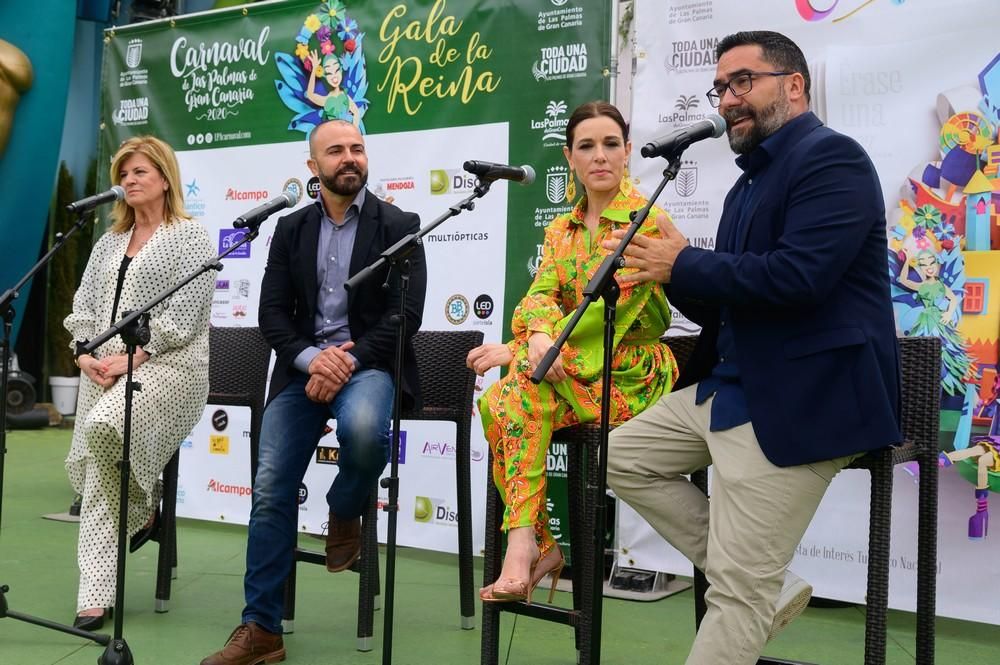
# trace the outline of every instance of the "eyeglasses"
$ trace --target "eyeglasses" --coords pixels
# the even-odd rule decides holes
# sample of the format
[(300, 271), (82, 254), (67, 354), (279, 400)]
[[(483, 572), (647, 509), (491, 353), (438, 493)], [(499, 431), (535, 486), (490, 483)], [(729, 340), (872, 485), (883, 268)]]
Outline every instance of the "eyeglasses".
[(727, 82), (718, 84), (706, 93), (706, 95), (712, 107), (716, 108), (720, 106), (721, 100), (727, 89), (736, 97), (744, 96), (752, 90), (752, 82), (755, 77), (766, 76), (783, 76), (792, 74), (794, 72), (747, 72), (734, 77)]

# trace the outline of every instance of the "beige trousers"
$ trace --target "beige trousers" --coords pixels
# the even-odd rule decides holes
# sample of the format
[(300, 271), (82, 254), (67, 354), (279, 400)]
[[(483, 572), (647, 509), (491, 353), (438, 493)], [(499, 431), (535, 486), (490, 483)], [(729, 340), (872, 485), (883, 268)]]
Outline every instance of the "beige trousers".
[[(707, 611), (685, 664), (690, 665), (753, 665), (766, 644), (787, 567), (832, 478), (855, 456), (792, 467), (776, 467), (765, 458), (749, 423), (723, 431), (709, 431), (712, 397), (700, 405), (695, 405), (695, 385), (662, 397), (658, 402), (610, 434), (608, 483), (618, 496), (630, 505), (662, 536), (704, 572), (711, 586), (706, 595)], [(713, 465), (711, 501), (684, 476), (709, 464)]]

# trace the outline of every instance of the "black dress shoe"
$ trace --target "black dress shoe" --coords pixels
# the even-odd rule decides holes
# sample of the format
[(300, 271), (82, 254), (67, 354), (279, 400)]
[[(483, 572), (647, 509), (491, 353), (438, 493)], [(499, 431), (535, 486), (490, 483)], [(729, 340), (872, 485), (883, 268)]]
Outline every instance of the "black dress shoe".
[(130, 537), (129, 552), (134, 553), (147, 542), (150, 540), (158, 540), (161, 521), (160, 509), (157, 507), (154, 514), (152, 523), (144, 527)]
[(78, 629), (92, 632), (102, 628), (105, 620), (113, 617), (113, 608), (104, 608), (101, 615), (87, 616), (77, 615), (74, 620), (73, 627)]

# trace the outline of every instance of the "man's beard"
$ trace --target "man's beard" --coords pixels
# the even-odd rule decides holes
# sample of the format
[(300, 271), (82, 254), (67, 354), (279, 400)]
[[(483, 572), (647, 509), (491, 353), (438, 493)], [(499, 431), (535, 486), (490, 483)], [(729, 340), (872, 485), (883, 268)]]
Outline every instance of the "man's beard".
[(763, 141), (781, 128), (787, 121), (790, 114), (790, 108), (787, 98), (782, 90), (779, 97), (763, 108), (757, 109), (747, 106), (732, 110), (723, 116), (730, 127), (741, 118), (748, 117), (753, 121), (749, 130), (742, 130), (737, 133), (727, 128), (727, 135), (732, 150), (739, 155), (748, 154), (754, 151)]
[[(368, 174), (367, 170), (363, 170), (359, 167), (355, 166), (353, 167), (344, 167), (340, 169), (335, 173), (330, 175), (319, 170), (318, 177), (324, 187), (336, 194), (343, 196), (354, 196), (367, 184), (368, 178)], [(341, 177), (346, 174), (354, 174), (357, 179), (349, 179)]]

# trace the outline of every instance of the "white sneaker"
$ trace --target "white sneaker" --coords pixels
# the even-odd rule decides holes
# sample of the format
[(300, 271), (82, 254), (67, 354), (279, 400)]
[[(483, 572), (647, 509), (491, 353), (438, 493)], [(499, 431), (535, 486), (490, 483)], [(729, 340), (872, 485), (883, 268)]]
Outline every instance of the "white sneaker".
[(770, 641), (806, 609), (814, 589), (804, 580), (788, 570), (785, 574), (783, 586), (776, 604), (776, 610), (771, 629), (767, 639)]

